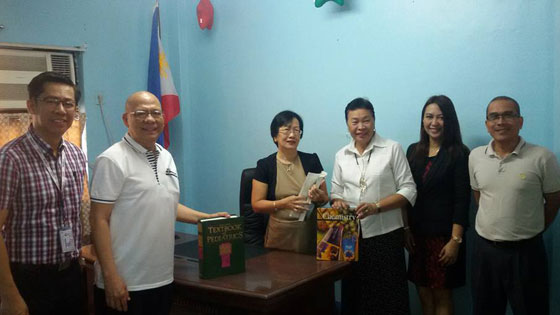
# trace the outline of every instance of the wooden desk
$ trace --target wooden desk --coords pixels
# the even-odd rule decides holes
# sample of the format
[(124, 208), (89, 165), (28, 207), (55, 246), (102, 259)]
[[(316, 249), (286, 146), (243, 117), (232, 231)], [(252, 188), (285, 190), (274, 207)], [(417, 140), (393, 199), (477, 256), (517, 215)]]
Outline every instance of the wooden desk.
[(180, 258), (175, 259), (175, 287), (176, 291), (172, 314), (309, 314), (331, 314), (335, 313), (334, 294), (334, 281), (342, 278), (349, 269), (349, 262), (327, 261), (316, 261), (314, 256), (281, 251), (270, 251), (266, 253), (246, 260), (246, 272), (212, 279), (200, 279), (198, 275), (198, 263)]
[[(174, 270), (175, 290), (173, 308), (171, 314), (319, 314), (334, 314), (335, 309), (334, 300), (334, 282), (342, 278), (349, 270), (349, 263), (340, 261), (316, 261), (314, 256), (281, 251), (270, 251), (266, 253), (246, 260), (246, 272), (212, 279), (200, 279), (198, 275), (198, 263), (184, 258), (176, 257)], [(91, 264), (96, 260), (95, 254), (90, 247), (81, 252), (86, 263)], [(197, 238), (193, 235), (179, 234), (180, 238), (176, 241), (177, 245)]]

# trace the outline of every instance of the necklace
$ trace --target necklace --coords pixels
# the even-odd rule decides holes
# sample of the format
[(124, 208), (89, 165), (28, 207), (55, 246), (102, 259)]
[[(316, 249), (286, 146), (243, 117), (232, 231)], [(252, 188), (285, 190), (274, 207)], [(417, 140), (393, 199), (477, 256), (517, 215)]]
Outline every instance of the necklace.
[[(428, 156), (431, 157), (436, 156), (439, 152), (441, 147), (437, 147), (437, 149), (434, 148), (435, 147), (430, 147), (429, 149)], [(435, 149), (435, 151), (433, 150)]]
[(291, 174), (292, 174), (294, 166), (295, 161), (297, 160), (298, 156), (296, 156), (296, 158), (293, 162), (280, 155), (280, 153), (277, 154), (277, 159), (285, 169), (286, 173)]
[(359, 184), (360, 188), (360, 192), (359, 203), (361, 203), (364, 194), (366, 189), (367, 189), (367, 183), (365, 177), (365, 173), (367, 166), (370, 162), (371, 156), (373, 149), (369, 152), (368, 160), (367, 158), (367, 163), (368, 164), (364, 163), (364, 159), (363, 155), (362, 158), (363, 164), (361, 168), (358, 162), (358, 161), (356, 153), (354, 153), (355, 160), (357, 165), (360, 169), (360, 173), (361, 173)]
[(293, 163), (289, 163), (291, 164), (283, 164), (286, 168), (286, 172), (289, 174), (291, 174), (293, 170)]

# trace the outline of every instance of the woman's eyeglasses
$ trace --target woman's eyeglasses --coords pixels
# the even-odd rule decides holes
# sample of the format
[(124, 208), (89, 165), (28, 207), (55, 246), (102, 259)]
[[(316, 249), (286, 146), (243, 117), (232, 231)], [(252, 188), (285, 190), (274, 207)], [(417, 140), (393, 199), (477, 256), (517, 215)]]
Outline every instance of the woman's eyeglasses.
[(279, 133), (281, 133), (283, 135), (289, 135), (292, 133), (297, 136), (301, 136), (302, 132), (302, 130), (296, 127), (294, 128), (290, 128), (283, 127), (279, 128)]

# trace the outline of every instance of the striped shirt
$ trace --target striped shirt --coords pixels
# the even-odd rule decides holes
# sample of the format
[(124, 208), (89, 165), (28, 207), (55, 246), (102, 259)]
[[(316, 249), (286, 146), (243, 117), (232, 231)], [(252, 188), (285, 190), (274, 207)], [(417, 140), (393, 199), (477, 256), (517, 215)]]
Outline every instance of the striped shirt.
[(157, 161), (159, 156), (159, 152), (157, 149), (153, 151), (146, 151), (146, 153), (145, 154), (150, 165), (155, 174), (156, 178), (156, 180), (159, 184), (159, 176), (157, 170)]
[[(129, 145), (134, 151), (141, 153), (145, 155), (150, 166), (154, 173), (156, 181), (158, 184), (160, 183), (157, 168), (158, 170), (158, 158), (162, 149), (160, 145), (156, 143), (156, 147), (154, 151), (147, 150), (143, 147), (137, 142), (127, 133), (123, 138), (123, 141)], [(102, 202), (104, 201), (99, 201)]]
[[(11, 262), (35, 264), (54, 264), (78, 257), (81, 244), (81, 231), (80, 210), (86, 166), (86, 156), (77, 146), (64, 140), (60, 144), (58, 150), (59, 154), (55, 157), (50, 146), (39, 137), (31, 125), (27, 133), (13, 140), (0, 149), (0, 211), (8, 211), (8, 215), (2, 230), (9, 257)], [(66, 226), (71, 227), (74, 240), (75, 251), (63, 253), (60, 242), (59, 231)]]

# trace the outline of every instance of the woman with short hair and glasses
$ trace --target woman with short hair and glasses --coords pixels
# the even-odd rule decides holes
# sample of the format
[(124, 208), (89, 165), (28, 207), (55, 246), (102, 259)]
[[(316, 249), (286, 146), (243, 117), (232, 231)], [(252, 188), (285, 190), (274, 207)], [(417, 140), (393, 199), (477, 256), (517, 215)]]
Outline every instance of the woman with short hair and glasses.
[(345, 314), (409, 314), (409, 300), (403, 244), (403, 223), (401, 208), (414, 203), (416, 196), (416, 188), (402, 147), (396, 142), (382, 137), (376, 132), (374, 108), (368, 100), (363, 98), (356, 98), (345, 107), (345, 118), (352, 141), (336, 153), (333, 171), (331, 195), (333, 207), (341, 209), (355, 209), (357, 216), (360, 220), (359, 261), (351, 264), (351, 274), (342, 281), (342, 310)]
[(417, 185), (418, 195), (415, 205), (408, 212), (409, 229), (405, 233), (406, 245), (409, 255), (408, 277), (416, 286), (424, 315), (437, 315), (453, 314), (452, 289), (465, 285), (465, 245), (463, 241), (464, 230), (468, 223), (468, 212), (470, 201), (470, 189), (468, 169), (469, 149), (463, 144), (458, 119), (452, 102), (445, 94), (429, 97), (422, 110), (420, 129), (420, 141), (409, 146), (407, 155), (414, 179)]
[[(255, 176), (252, 183), (252, 189), (251, 204), (255, 212), (270, 214), (264, 242), (265, 247), (292, 251), (301, 253), (314, 254), (316, 246), (316, 220), (315, 209), (310, 210), (310, 204), (306, 202), (307, 196), (315, 206), (320, 206), (328, 202), (328, 195), (324, 181), (319, 187), (312, 186), (305, 196), (298, 196), (300, 190), (308, 172), (319, 173), (324, 170), (317, 155), (297, 151), (300, 140), (303, 135), (303, 120), (299, 115), (291, 111), (284, 111), (277, 114), (272, 121), (270, 127), (271, 136), (278, 149), (278, 151), (258, 161)], [(299, 221), (300, 214), (307, 211), (312, 211), (304, 221)]]

